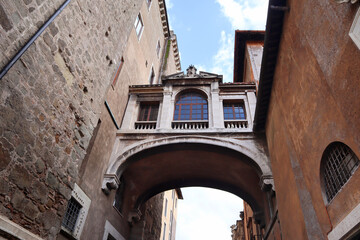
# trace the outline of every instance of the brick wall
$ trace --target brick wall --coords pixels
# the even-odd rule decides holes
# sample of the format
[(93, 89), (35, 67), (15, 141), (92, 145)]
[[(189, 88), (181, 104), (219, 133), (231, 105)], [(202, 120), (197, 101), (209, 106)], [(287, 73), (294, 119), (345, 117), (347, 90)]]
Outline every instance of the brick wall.
[[(35, 42), (0, 82), (0, 203), (0, 213), (29, 230), (41, 236), (54, 237), (59, 231), (62, 216), (73, 185), (77, 178), (78, 169), (85, 155), (88, 144), (99, 117), (105, 94), (111, 82), (111, 78), (123, 52), (136, 15), (140, 8), (141, 1), (97, 1), (73, 0)], [(64, 1), (23, 0), (25, 1), (0, 1), (1, 24), (0, 31), (0, 65), (1, 69), (9, 60)]]

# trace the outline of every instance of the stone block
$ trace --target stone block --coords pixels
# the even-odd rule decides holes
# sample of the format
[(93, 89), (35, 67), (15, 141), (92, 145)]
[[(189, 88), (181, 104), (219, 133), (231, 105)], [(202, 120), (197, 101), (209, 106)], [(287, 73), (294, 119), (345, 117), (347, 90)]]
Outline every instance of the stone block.
[(20, 189), (29, 188), (34, 178), (23, 166), (16, 164), (12, 169), (9, 176), (9, 179), (19, 187)]
[(47, 188), (45, 184), (37, 180), (35, 180), (32, 185), (31, 188), (31, 194), (34, 198), (38, 200), (43, 204), (44, 204), (47, 202), (48, 196), (48, 192)]
[(41, 213), (40, 221), (43, 225), (45, 229), (45, 230), (49, 230), (50, 228), (54, 227), (58, 229), (60, 229), (61, 222), (61, 218), (52, 210), (50, 209), (48, 210), (42, 214)]
[(48, 176), (46, 181), (50, 188), (54, 189), (54, 190), (58, 189), (59, 183), (59, 182), (55, 175), (49, 172), (48, 175)]
[(8, 16), (3, 8), (2, 4), (0, 4), (0, 23), (4, 30), (7, 31), (11, 30), (13, 27), (12, 23), (9, 18)]
[(5, 149), (4, 149), (2, 144), (0, 142), (0, 171), (4, 170), (8, 165), (10, 163), (11, 159), (9, 152)]

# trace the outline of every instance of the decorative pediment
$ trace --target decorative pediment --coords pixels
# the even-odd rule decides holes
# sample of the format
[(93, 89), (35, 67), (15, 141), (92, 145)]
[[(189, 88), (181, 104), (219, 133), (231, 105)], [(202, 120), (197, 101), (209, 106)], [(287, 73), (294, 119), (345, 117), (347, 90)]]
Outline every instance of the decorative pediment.
[(180, 72), (175, 74), (169, 75), (163, 77), (163, 80), (168, 80), (173, 79), (171, 80), (178, 79), (193, 79), (220, 78), (222, 79), (222, 75), (201, 71), (198, 73), (197, 74), (197, 69), (192, 65), (190, 65), (187, 70), (186, 73), (186, 75), (184, 72)]

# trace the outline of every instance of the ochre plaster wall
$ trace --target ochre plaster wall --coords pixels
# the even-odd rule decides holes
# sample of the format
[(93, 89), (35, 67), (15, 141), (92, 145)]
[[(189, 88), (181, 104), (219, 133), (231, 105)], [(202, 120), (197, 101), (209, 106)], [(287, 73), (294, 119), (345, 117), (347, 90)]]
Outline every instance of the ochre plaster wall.
[(270, 107), (267, 120), (266, 131), (277, 195), (278, 206), (283, 239), (326, 239), (326, 234), (342, 220), (359, 202), (360, 191), (359, 186), (360, 170), (356, 171), (354, 175), (332, 202), (328, 204), (324, 201), (320, 180), (320, 162), (324, 150), (331, 142), (338, 141), (345, 143), (360, 157), (360, 134), (358, 130), (360, 125), (359, 111), (360, 101), (359, 95), (360, 71), (360, 51), (351, 40), (348, 34), (357, 6), (349, 4), (336, 5), (335, 1), (296, 1), (292, 0), (287, 3), (291, 10), (285, 14), (284, 25), (270, 103)]

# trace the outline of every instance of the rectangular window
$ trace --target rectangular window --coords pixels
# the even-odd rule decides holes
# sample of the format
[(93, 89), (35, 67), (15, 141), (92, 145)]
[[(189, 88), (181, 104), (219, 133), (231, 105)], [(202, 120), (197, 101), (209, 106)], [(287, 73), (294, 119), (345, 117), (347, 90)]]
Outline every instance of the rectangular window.
[(245, 120), (246, 118), (245, 114), (244, 105), (241, 103), (224, 103), (223, 107), (224, 109), (224, 119), (227, 120)]
[(72, 233), (74, 231), (77, 220), (79, 216), (80, 210), (82, 207), (83, 206), (72, 197), (71, 198), (68, 203), (65, 215), (62, 222), (62, 226), (66, 229)]
[(150, 85), (154, 84), (155, 77), (155, 73), (153, 68), (152, 66), (149, 78), (149, 81)]
[(159, 104), (157, 103), (144, 103), (140, 105), (140, 111), (138, 119), (138, 121), (157, 121), (157, 119), (159, 108)]
[(165, 240), (166, 236), (166, 223), (164, 222), (163, 236), (163, 240)]
[(139, 40), (140, 38), (144, 27), (142, 19), (141, 14), (139, 13), (136, 19), (134, 26), (136, 30), (136, 33)]
[(161, 44), (160, 46), (160, 40), (157, 41), (156, 52), (158, 59), (160, 55)]
[(116, 73), (113, 79), (112, 86), (113, 87), (115, 87), (116, 83), (122, 68), (124, 61), (123, 57), (121, 57), (120, 63)]
[(164, 214), (165, 218), (167, 214), (167, 207), (168, 201), (166, 198), (165, 203)]
[(149, 11), (152, 1), (153, 0), (147, 0), (147, 3), (148, 9)]

